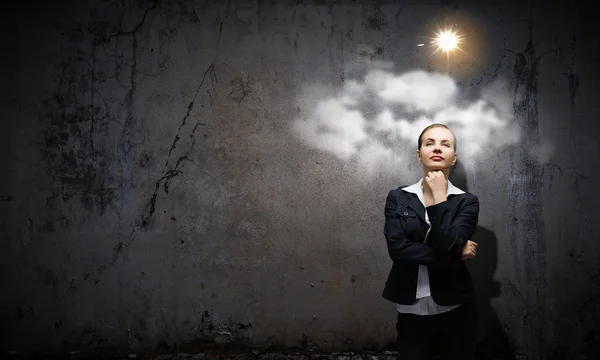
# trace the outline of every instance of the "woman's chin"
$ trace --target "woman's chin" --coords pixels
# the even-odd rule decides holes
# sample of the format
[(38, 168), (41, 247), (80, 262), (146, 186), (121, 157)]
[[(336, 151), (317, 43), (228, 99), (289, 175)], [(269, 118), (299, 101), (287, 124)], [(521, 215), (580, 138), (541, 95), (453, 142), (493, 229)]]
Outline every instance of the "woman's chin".
[(449, 167), (441, 164), (432, 164), (428, 166), (425, 167), (430, 171), (442, 171), (449, 170)]

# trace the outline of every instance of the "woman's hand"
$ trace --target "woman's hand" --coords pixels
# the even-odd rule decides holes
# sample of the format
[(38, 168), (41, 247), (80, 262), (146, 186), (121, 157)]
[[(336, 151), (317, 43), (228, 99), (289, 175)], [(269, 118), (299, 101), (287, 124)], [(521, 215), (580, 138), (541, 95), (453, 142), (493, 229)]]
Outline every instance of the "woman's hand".
[(446, 197), (448, 182), (444, 175), (442, 171), (430, 171), (426, 177), (425, 175), (424, 181), (426, 186), (424, 186), (424, 190), (429, 189), (434, 200), (434, 204), (437, 204), (441, 202), (446, 201), (447, 197)]
[(463, 247), (461, 259), (462, 260), (470, 259), (475, 257), (476, 255), (476, 249), (478, 244), (470, 240), (468, 240), (464, 247)]

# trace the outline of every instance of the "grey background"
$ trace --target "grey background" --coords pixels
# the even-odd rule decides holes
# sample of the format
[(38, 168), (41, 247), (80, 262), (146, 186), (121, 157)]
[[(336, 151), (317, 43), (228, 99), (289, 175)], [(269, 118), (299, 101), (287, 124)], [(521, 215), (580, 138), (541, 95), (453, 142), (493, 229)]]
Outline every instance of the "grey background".
[[(467, 93), (498, 79), (506, 81), (513, 96), (514, 119), (524, 133), (523, 141), (477, 163), (473, 172), (459, 166), (452, 180), (481, 200), (478, 257), (468, 263), (476, 283), (482, 315), (478, 352), (482, 358), (525, 356), (531, 359), (578, 359), (599, 357), (600, 280), (598, 204), (598, 87), (600, 54), (592, 11), (571, 4), (357, 2), (179, 1), (144, 2), (132, 1), (65, 2), (52, 4), (21, 3), (4, 12), (1, 109), (2, 163), (0, 215), (2, 231), (0, 301), (3, 349), (25, 353), (78, 347), (124, 346), (142, 348), (213, 340), (221, 331), (237, 344), (332, 349), (382, 348), (395, 339), (395, 308), (379, 296), (391, 264), (382, 234), (384, 197), (391, 188), (414, 182), (422, 175), (415, 161), (393, 176), (376, 176), (365, 182), (360, 169), (303, 144), (290, 133), (290, 124), (301, 110), (296, 97), (308, 83), (337, 87), (375, 61), (391, 61), (396, 73), (416, 69), (447, 70), (427, 52), (415, 47), (436, 21), (450, 16), (476, 35), (467, 46), (469, 55), (452, 63), (452, 75)], [(546, 144), (555, 149), (550, 156), (539, 157)]]

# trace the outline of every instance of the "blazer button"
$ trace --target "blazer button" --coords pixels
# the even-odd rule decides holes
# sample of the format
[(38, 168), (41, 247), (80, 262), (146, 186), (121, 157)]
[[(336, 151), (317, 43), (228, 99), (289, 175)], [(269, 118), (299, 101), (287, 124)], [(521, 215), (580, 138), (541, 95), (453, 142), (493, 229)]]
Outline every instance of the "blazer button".
[(404, 214), (406, 217), (408, 214), (408, 212), (405, 211)]

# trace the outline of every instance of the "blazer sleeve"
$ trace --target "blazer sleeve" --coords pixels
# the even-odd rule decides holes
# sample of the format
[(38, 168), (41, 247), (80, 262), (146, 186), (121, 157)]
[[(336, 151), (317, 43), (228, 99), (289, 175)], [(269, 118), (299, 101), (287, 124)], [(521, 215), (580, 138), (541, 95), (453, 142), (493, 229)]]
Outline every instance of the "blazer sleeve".
[(464, 205), (454, 217), (453, 215), (455, 208), (447, 201), (430, 206), (426, 208), (431, 224), (431, 228), (428, 241), (436, 251), (439, 256), (447, 258), (447, 260), (454, 263), (461, 260), (462, 250), (467, 241), (472, 238), (478, 224), (479, 206), (478, 198), (474, 195), (470, 194), (469, 198)]
[(423, 243), (413, 242), (407, 239), (398, 214), (396, 212), (397, 202), (391, 190), (387, 197), (385, 207), (385, 217), (384, 234), (386, 239), (389, 255), (394, 262), (398, 262), (406, 264), (413, 264), (443, 267), (450, 267), (449, 261), (442, 261), (432, 246)]

